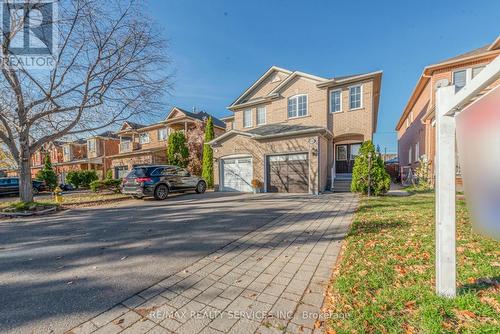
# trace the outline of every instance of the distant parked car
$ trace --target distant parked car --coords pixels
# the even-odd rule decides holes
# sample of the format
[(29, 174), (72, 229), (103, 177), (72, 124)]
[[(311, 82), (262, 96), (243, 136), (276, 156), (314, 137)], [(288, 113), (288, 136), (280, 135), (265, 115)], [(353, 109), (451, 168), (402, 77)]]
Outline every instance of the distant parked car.
[[(19, 178), (15, 177), (3, 177), (5, 178), (0, 178), (0, 195), (15, 195), (19, 194)], [(33, 194), (37, 194), (42, 191), (45, 190), (45, 185), (43, 181), (32, 180), (33, 188)]]
[(61, 190), (66, 191), (71, 191), (75, 190), (74, 186), (70, 184), (60, 184), (59, 186)]
[(199, 177), (190, 175), (188, 171), (180, 167), (169, 165), (149, 165), (134, 167), (128, 175), (124, 178), (122, 186), (122, 193), (130, 195), (135, 198), (152, 197), (158, 200), (165, 200), (170, 192), (176, 192), (195, 191), (198, 193), (205, 193), (207, 185), (205, 181)]

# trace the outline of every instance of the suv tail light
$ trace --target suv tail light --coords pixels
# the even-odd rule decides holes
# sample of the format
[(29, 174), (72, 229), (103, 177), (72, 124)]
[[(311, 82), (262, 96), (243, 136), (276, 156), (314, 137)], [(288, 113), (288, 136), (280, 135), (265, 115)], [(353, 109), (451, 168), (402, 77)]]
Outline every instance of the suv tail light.
[(138, 177), (140, 178), (136, 178), (135, 180), (137, 183), (141, 183), (150, 182), (152, 181), (152, 179), (148, 177)]

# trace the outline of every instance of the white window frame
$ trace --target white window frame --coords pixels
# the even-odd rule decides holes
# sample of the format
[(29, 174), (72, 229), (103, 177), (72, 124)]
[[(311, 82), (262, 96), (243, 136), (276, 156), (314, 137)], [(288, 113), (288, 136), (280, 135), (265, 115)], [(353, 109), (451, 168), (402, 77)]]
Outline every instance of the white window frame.
[[(166, 141), (168, 138), (169, 137), (168, 128), (160, 128), (159, 130), (158, 128), (158, 133), (157, 133), (159, 142), (160, 141)], [(164, 135), (163, 137), (159, 134), (162, 133), (164, 133)]]
[(91, 152), (96, 152), (97, 145), (96, 140), (97, 139), (89, 139), (87, 142), (88, 151)]
[[(470, 82), (472, 74), (472, 69), (470, 68), (460, 68), (462, 69), (458, 69), (452, 72), (452, 84), (455, 85), (455, 92), (457, 92), (466, 86), (468, 82)], [(464, 86), (457, 90), (457, 86), (455, 84), (455, 74), (459, 72), (465, 72), (465, 82)]]
[(412, 163), (413, 155), (413, 145), (410, 145), (409, 150), (409, 161), (410, 165)]
[[(363, 85), (361, 84), (357, 84), (359, 85), (353, 85), (348, 87), (349, 97), (349, 110), (355, 110), (362, 109), (363, 107)], [(351, 105), (351, 89), (356, 88), (356, 87), (360, 87), (360, 106), (358, 107), (352, 108)]]
[[(287, 115), (288, 119), (293, 119), (297, 118), (306, 117), (309, 115), (308, 108), (308, 95), (306, 94), (298, 94), (288, 98), (287, 103)], [(305, 114), (303, 115), (299, 115), (299, 98), (301, 97), (305, 97)], [(295, 100), (296, 109), (295, 110), (295, 116), (290, 116), (289, 108), (289, 104), (291, 100)]]
[[(342, 99), (343, 95), (342, 93), (342, 89), (334, 89), (336, 90), (331, 90), (329, 94), (330, 102), (330, 110), (329, 108), (330, 113), (335, 113), (342, 112)], [(333, 110), (333, 102), (332, 104), (333, 98), (332, 99), (333, 93), (337, 93), (338, 92), (340, 93), (339, 100), (339, 110)]]
[[(265, 125), (267, 121), (266, 119), (267, 117), (267, 110), (265, 106), (261, 106), (256, 108), (256, 124), (257, 126), (261, 125)], [(263, 122), (259, 122), (259, 111), (263, 111)]]
[[(139, 143), (142, 144), (149, 144), (150, 142), (150, 137), (149, 132), (143, 132), (145, 133), (140, 133), (139, 136)], [(144, 137), (147, 138), (147, 141), (144, 141), (143, 139)]]
[[(252, 117), (252, 109), (246, 109), (244, 110), (243, 111), (243, 128), (249, 128), (253, 126)], [(249, 122), (250, 123), (246, 124), (246, 120), (245, 117), (248, 112), (249, 118)]]
[(420, 159), (420, 155), (419, 157), (420, 151), (419, 153), (420, 149), (420, 142), (417, 142), (415, 145), (415, 160), (417, 163)]
[(474, 70), (480, 69), (479, 73), (476, 74), (476, 76), (484, 69), (486, 65), (480, 65), (478, 66), (472, 67), (471, 70), (471, 81), (474, 77), (473, 74)]

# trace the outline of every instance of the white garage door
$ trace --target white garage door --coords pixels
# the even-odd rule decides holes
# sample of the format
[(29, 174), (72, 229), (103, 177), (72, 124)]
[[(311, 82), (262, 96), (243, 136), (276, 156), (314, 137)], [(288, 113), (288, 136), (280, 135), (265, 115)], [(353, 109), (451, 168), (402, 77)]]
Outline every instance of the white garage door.
[(252, 159), (249, 157), (245, 157), (243, 158), (239, 158), (223, 159), (221, 167), (222, 169), (222, 191), (231, 191), (248, 192), (252, 192), (251, 181), (253, 176)]

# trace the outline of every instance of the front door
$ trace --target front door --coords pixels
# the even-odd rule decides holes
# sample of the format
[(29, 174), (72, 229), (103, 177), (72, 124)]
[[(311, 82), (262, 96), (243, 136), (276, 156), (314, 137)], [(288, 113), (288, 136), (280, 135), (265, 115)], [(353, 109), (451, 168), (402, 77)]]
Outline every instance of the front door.
[(336, 150), (335, 154), (336, 160), (336, 174), (352, 173), (355, 158), (358, 154), (361, 144), (362, 143), (354, 143), (352, 144), (344, 144), (336, 145)]

